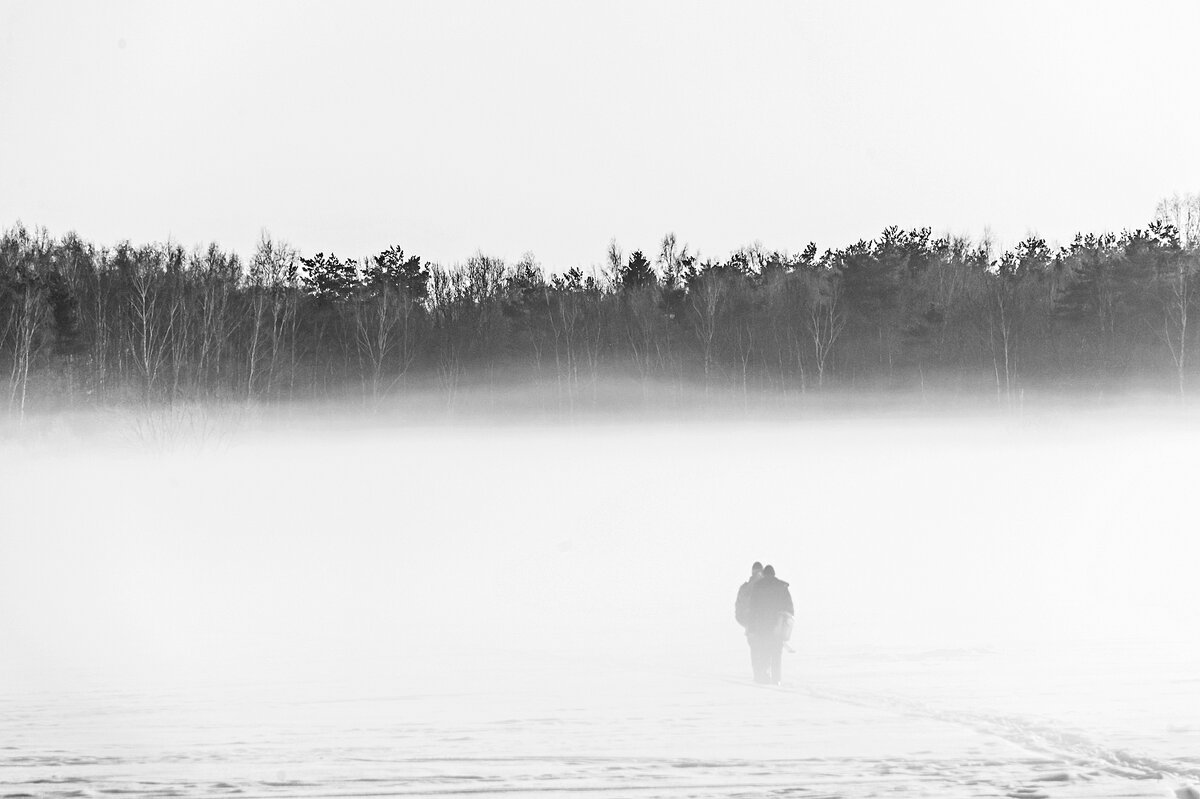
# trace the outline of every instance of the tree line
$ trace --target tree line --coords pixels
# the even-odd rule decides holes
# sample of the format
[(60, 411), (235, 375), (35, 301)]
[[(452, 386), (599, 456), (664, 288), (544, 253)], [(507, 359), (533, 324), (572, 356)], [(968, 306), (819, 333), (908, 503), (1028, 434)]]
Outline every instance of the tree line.
[(479, 253), (452, 267), (431, 263), (396, 246), (361, 260), (320, 253), (307, 256), (265, 235), (247, 261), (215, 244), (188, 251), (176, 244), (96, 246), (71, 233), (58, 238), (17, 225), (0, 236), (0, 366), (7, 381), (7, 410), (129, 400), (320, 398), (350, 394), (377, 399), (416, 386), (454, 392), (481, 383), (540, 381), (570, 402), (585, 400), (601, 381), (614, 376), (701, 386), (796, 391), (924, 386), (1013, 397), (1027, 388), (1077, 386), (1100, 390), (1136, 384), (1186, 393), (1193, 369), (1190, 354), (1196, 332), (1190, 321), (1200, 267), (1200, 197), (1164, 200), (1149, 226), (1117, 233), (1081, 234), (1057, 249), (1033, 236), (1002, 252), (989, 241), (888, 227), (875, 238), (821, 251), (812, 243), (796, 253), (754, 245), (718, 259), (704, 258), (669, 234), (650, 255), (611, 244), (603, 268), (549, 273), (529, 254), (513, 263)]

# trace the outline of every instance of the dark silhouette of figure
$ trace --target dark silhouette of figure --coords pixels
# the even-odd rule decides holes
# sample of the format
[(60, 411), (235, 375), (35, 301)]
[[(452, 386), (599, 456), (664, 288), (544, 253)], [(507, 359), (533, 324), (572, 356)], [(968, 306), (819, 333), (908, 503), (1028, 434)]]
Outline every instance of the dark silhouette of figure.
[(795, 611), (788, 583), (776, 578), (773, 566), (767, 565), (763, 570), (762, 577), (752, 584), (748, 592), (748, 607), (745, 625), (750, 646), (756, 682), (779, 685), (781, 681), (782, 651), (786, 636), (785, 629)]
[(757, 561), (753, 563), (750, 578), (739, 587), (735, 604), (735, 620), (745, 629), (751, 652), (751, 663), (754, 676), (757, 682), (762, 671), (762, 666), (756, 658), (756, 650), (749, 636), (750, 596), (753, 586), (763, 577), (763, 564)]
[(748, 623), (750, 589), (762, 576), (763, 564), (756, 561), (752, 566), (751, 577), (739, 587), (735, 604), (735, 620), (745, 629)]

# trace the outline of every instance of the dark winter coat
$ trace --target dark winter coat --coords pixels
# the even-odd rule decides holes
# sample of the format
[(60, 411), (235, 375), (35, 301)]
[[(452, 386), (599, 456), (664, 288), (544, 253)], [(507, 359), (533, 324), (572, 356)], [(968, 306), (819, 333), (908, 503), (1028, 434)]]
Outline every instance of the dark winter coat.
[(747, 581), (740, 586), (735, 603), (735, 619), (742, 627), (748, 627), (749, 611), (749, 600), (751, 590), (761, 577), (756, 576)]
[(774, 634), (781, 613), (794, 614), (793, 602), (789, 589), (789, 584), (772, 576), (765, 576), (753, 585), (749, 593), (747, 620), (747, 631), (753, 634)]

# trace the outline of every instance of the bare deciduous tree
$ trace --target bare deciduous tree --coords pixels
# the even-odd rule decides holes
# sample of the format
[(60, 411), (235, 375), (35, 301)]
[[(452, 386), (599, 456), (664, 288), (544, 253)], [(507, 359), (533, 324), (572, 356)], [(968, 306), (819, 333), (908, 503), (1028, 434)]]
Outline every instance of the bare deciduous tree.
[(805, 286), (804, 301), (804, 324), (812, 345), (817, 376), (818, 388), (825, 385), (830, 356), (847, 323), (847, 315), (843, 300), (843, 290), (840, 269), (835, 263), (824, 263), (802, 271)]
[(167, 358), (169, 345), (179, 309), (160, 288), (162, 263), (167, 255), (157, 248), (146, 248), (133, 255), (128, 274), (129, 297), (126, 308), (128, 342), (133, 363), (142, 379), (145, 397), (149, 398), (157, 387), (160, 373)]

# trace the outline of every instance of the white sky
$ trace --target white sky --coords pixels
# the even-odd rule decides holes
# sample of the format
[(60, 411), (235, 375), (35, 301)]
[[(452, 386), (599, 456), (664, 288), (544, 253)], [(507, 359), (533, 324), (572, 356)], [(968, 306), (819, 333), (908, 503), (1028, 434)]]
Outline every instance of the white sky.
[(1143, 225), (1163, 194), (1200, 189), (1199, 3), (828, 3), (594, 2), (63, 3), (0, 1), (0, 227), (21, 221), (103, 242), (174, 239), (187, 245), (213, 239), (247, 253), (263, 228), (301, 248), (361, 257), (395, 243), (431, 259), (453, 263), (479, 249), (514, 259), (529, 249), (551, 270), (599, 263), (609, 239), (651, 252), (667, 230), (713, 257), (755, 240), (776, 248), (842, 245), (894, 223), (977, 235), (987, 226), (1009, 245), (1031, 231), (1062, 241), (1076, 231)]

